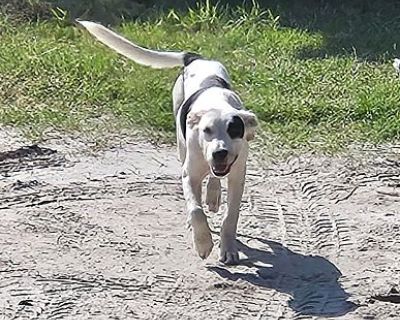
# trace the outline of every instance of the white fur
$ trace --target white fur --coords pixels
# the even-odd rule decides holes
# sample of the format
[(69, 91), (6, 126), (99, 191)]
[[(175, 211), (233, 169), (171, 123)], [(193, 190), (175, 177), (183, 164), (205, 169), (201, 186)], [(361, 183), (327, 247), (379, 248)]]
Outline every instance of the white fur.
[(169, 68), (183, 65), (184, 52), (160, 52), (153, 50), (146, 49), (136, 45), (112, 31), (99, 24), (93, 22), (76, 20), (77, 22), (87, 29), (98, 40), (112, 49), (132, 60), (140, 64), (156, 68)]
[(398, 75), (400, 75), (400, 60), (399, 58), (395, 58), (393, 63), (393, 67), (394, 67)]
[[(221, 229), (220, 260), (225, 263), (229, 264), (238, 262), (238, 252), (236, 246), (236, 232), (239, 215), (239, 210), (244, 187), (248, 149), (248, 140), (253, 139), (257, 123), (255, 115), (251, 112), (243, 109), (242, 103), (237, 94), (230, 90), (218, 87), (213, 87), (206, 90), (195, 100), (187, 117), (186, 130), (186, 140), (183, 136), (180, 121), (180, 105), (195, 92), (201, 88), (201, 83), (210, 76), (218, 76), (229, 83), (229, 76), (224, 66), (218, 61), (200, 59), (192, 62), (184, 68), (184, 73), (178, 77), (173, 90), (173, 100), (176, 117), (177, 137), (177, 142), (180, 159), (182, 163), (182, 181), (188, 216), (188, 221), (192, 227), (195, 248), (201, 258), (207, 258), (212, 251), (213, 243), (210, 229), (202, 207), (202, 182), (205, 177), (209, 176), (206, 202), (210, 211), (215, 212), (219, 210), (221, 194), (220, 178), (227, 177), (228, 181), (228, 208)], [(178, 66), (183, 66), (185, 52), (160, 52), (143, 48), (127, 40), (108, 29), (96, 23), (84, 21), (78, 21), (84, 27), (100, 41), (118, 52), (138, 63), (158, 68)], [(232, 139), (226, 130), (230, 121), (237, 116), (241, 119), (245, 127), (244, 138)], [(221, 172), (213, 156), (214, 152), (221, 149), (227, 150), (227, 155), (222, 165), (225, 169)]]

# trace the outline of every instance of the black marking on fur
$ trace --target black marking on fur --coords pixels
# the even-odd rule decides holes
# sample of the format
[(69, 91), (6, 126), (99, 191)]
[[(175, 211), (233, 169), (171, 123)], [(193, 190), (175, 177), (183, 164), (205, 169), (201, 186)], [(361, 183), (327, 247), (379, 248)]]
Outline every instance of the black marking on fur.
[(186, 140), (186, 125), (187, 117), (192, 105), (197, 98), (204, 92), (212, 87), (216, 87), (230, 89), (229, 83), (220, 77), (215, 75), (216, 76), (211, 76), (206, 78), (201, 84), (201, 88), (195, 92), (186, 100), (183, 103), (179, 109), (181, 113), (180, 114), (180, 119), (181, 129), (184, 137)]
[(216, 75), (212, 75), (203, 80), (202, 84), (201, 82), (201, 87), (219, 87), (231, 90), (231, 86), (230, 85), (227, 81), (220, 77)]
[(187, 66), (194, 61), (199, 59), (203, 59), (204, 58), (200, 55), (195, 53), (193, 53), (187, 52), (189, 53), (185, 53), (183, 60), (184, 60), (184, 64), (185, 68)]
[(245, 126), (243, 120), (238, 116), (233, 116), (231, 121), (229, 122), (227, 131), (229, 135), (232, 139), (243, 138), (245, 130)]
[(209, 89), (209, 87), (205, 87), (200, 89), (194, 93), (185, 101), (184, 102), (180, 108), (181, 112), (180, 115), (180, 119), (181, 129), (184, 137), (186, 140), (186, 124), (188, 113), (190, 112), (191, 108), (191, 107), (194, 102), (202, 93), (208, 89)]

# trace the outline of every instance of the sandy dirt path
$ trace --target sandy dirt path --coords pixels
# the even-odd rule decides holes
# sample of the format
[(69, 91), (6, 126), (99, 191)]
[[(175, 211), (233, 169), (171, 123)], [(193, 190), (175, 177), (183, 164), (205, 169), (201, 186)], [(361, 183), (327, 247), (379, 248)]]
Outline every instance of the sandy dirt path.
[[(305, 156), (289, 158), (285, 161), (261, 163), (253, 152), (248, 175), (239, 228), (240, 265), (229, 267), (217, 263), (217, 246), (206, 261), (200, 260), (193, 251), (183, 212), (184, 204), (175, 149), (142, 143), (127, 143), (90, 155), (83, 152), (84, 146), (72, 141), (53, 140), (36, 147), (9, 132), (0, 132), (0, 319), (380, 319), (400, 319), (400, 157), (398, 148), (384, 148), (334, 158)], [(218, 233), (225, 203), (218, 214), (209, 214), (215, 242), (219, 241)]]

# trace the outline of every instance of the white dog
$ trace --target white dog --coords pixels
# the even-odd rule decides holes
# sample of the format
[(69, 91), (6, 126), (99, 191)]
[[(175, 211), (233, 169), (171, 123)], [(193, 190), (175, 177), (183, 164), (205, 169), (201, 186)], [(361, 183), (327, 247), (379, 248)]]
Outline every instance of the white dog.
[(257, 123), (256, 116), (251, 112), (243, 110), (243, 105), (238, 95), (231, 90), (229, 77), (224, 66), (219, 62), (205, 59), (196, 54), (181, 52), (162, 52), (146, 49), (134, 44), (110, 30), (99, 24), (86, 21), (77, 21), (101, 42), (137, 63), (155, 68), (169, 68), (179, 66), (183, 67), (183, 71), (177, 79), (173, 89), (173, 105), (176, 122), (177, 145), (182, 165), (182, 179), (184, 195), (187, 207), (188, 221), (192, 228), (194, 245), (200, 257), (204, 259), (208, 257), (213, 247), (212, 237), (206, 216), (203, 211), (201, 195), (203, 178), (208, 177), (206, 202), (210, 211), (215, 212), (219, 210), (221, 194), (220, 178), (228, 177), (228, 209), (221, 228), (220, 261), (229, 264), (237, 263), (239, 258), (235, 242), (240, 205), (244, 187), (248, 149), (248, 141), (254, 138), (255, 130)]

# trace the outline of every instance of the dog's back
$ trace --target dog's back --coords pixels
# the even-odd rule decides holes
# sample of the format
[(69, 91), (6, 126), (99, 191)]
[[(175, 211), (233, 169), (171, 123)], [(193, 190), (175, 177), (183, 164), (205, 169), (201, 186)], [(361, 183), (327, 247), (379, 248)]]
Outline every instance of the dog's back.
[(221, 79), (226, 82), (226, 84), (230, 85), (230, 81), (228, 73), (226, 69), (220, 62), (216, 61), (199, 58), (184, 67), (183, 76), (184, 95), (185, 99), (186, 99), (194, 93), (203, 87), (209, 85), (205, 82), (216, 77)]

